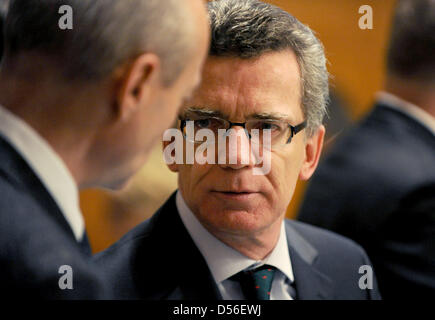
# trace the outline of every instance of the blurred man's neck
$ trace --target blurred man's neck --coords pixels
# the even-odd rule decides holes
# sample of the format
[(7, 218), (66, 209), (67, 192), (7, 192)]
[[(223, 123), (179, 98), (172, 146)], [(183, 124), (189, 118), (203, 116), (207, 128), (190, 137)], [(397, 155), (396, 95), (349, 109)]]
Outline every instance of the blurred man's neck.
[(72, 114), (69, 104), (67, 96), (62, 90), (45, 84), (43, 79), (38, 83), (31, 82), (14, 77), (9, 76), (2, 73), (0, 76), (0, 104), (35, 130), (51, 147), (60, 156), (79, 187), (86, 176), (82, 163), (89, 147), (88, 140), (84, 139), (86, 130), (82, 130), (75, 125), (73, 120), (76, 115)]
[(400, 98), (413, 104), (419, 107), (434, 117), (435, 117), (435, 82), (430, 83), (426, 83), (414, 80), (402, 79), (397, 77), (389, 76), (387, 79), (385, 87), (386, 91), (395, 95)]

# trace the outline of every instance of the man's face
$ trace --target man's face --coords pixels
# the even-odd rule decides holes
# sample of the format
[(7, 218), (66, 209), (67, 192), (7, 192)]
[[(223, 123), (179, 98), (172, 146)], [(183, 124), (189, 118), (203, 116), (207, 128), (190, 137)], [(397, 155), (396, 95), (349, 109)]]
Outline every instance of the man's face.
[[(280, 225), (293, 194), (298, 178), (306, 179), (313, 173), (317, 158), (313, 167), (313, 155), (310, 150), (313, 143), (320, 149), (324, 130), (320, 129), (320, 137), (306, 138), (304, 131), (294, 136), (291, 143), (271, 150), (271, 171), (266, 175), (253, 175), (254, 164), (215, 164), (171, 165), (170, 169), (179, 173), (179, 188), (188, 205), (204, 226), (213, 234), (252, 235)], [(185, 104), (183, 109), (192, 108), (217, 111), (230, 121), (240, 123), (256, 115), (277, 116), (295, 126), (305, 121), (301, 105), (301, 84), (299, 67), (293, 51), (283, 51), (264, 54), (258, 58), (245, 60), (233, 58), (210, 57), (205, 64), (202, 84), (193, 97)]]

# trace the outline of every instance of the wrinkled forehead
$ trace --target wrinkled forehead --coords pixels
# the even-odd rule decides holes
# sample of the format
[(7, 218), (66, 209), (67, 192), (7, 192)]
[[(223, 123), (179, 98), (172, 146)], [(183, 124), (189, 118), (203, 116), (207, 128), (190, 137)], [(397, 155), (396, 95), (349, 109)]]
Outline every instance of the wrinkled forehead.
[(243, 59), (228, 57), (209, 57), (204, 65), (202, 83), (191, 99), (184, 104), (180, 114), (192, 109), (202, 109), (209, 112), (214, 112), (218, 115), (233, 121), (239, 121), (256, 116), (264, 116), (268, 115), (289, 120), (300, 121), (304, 120), (301, 105), (301, 80), (299, 66), (295, 56), (291, 50), (264, 54), (259, 57), (251, 59)]

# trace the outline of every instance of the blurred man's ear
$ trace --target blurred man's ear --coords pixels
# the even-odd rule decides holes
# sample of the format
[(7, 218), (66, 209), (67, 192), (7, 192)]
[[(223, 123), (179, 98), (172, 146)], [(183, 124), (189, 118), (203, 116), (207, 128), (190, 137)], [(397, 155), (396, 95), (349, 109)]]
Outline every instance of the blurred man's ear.
[[(178, 164), (174, 162), (175, 163), (171, 164), (166, 163), (169, 169), (170, 170), (175, 173), (178, 173), (179, 169)], [(174, 138), (170, 141), (163, 141), (162, 144), (162, 149), (164, 153), (165, 148), (169, 146), (168, 145), (174, 142), (175, 140), (175, 138)], [(171, 154), (171, 156), (175, 157), (175, 150), (173, 150)]]
[(325, 128), (322, 124), (318, 130), (312, 137), (308, 138), (306, 143), (305, 150), (305, 159), (300, 172), (299, 177), (300, 180), (308, 180), (316, 170), (320, 157), (323, 146), (323, 144), (325, 133)]
[[(120, 119), (124, 120), (134, 116), (140, 106), (144, 104), (145, 101), (152, 101), (155, 91), (160, 84), (161, 63), (159, 57), (152, 53), (145, 53), (136, 58), (133, 62), (124, 67), (121, 73), (120, 79), (118, 80), (117, 103), (117, 112)], [(151, 103), (145, 103), (145, 105), (151, 105)]]

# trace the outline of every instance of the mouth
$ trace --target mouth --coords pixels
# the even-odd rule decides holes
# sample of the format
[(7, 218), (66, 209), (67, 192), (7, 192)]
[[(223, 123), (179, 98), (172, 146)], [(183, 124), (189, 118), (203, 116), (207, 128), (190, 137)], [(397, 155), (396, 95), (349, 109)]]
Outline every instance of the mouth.
[(223, 199), (230, 200), (240, 200), (238, 201), (248, 200), (255, 196), (259, 194), (259, 192), (251, 191), (247, 190), (239, 191), (227, 191), (223, 190), (221, 191), (213, 190), (212, 193), (213, 194), (218, 197)]

